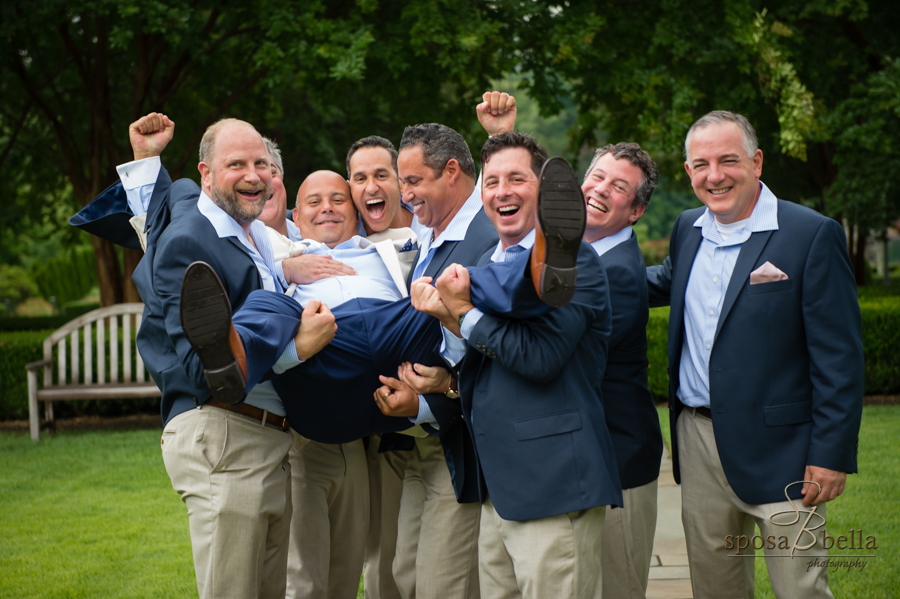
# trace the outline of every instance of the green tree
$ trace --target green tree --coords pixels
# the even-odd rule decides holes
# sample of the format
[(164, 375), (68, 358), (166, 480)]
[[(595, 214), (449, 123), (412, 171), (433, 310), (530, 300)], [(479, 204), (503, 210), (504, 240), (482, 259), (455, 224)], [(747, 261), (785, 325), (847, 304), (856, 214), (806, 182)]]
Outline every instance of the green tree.
[[(0, 9), (0, 90), (4, 95), (0, 118), (0, 189), (15, 204), (4, 207), (3, 224), (17, 229), (40, 220), (40, 208), (34, 205), (43, 193), (69, 186), (72, 213), (115, 180), (114, 166), (132, 158), (127, 143), (127, 125), (149, 111), (165, 112), (176, 121), (176, 138), (164, 158), (173, 176), (192, 175), (198, 142), (206, 126), (225, 115), (247, 119), (284, 145), (289, 175), (315, 168), (341, 168), (346, 147), (359, 136), (376, 133), (398, 139), (403, 124), (441, 119), (476, 140), (471, 109), (490, 79), (503, 72), (503, 62), (494, 58), (501, 24), (479, 1), (416, 0), (403, 4), (370, 0), (345, 1), (266, 0), (250, 3), (175, 0), (143, 2), (112, 0), (46, 0), (36, 3), (4, 3)], [(110, 243), (92, 237), (102, 304), (138, 300), (129, 277), (141, 254), (126, 250), (122, 265)]]
[(900, 19), (895, 3), (885, 0), (787, 0), (772, 8), (758, 0), (639, 0), (628, 2), (571, 0), (560, 5), (497, 2), (498, 9), (515, 12), (522, 23), (508, 52), (520, 58), (526, 80), (523, 84), (548, 114), (558, 112), (566, 95), (571, 95), (579, 110), (578, 121), (571, 131), (569, 150), (573, 157), (583, 146), (595, 144), (598, 130), (614, 141), (637, 140), (655, 156), (669, 178), (684, 180), (681, 147), (687, 128), (699, 116), (713, 109), (730, 109), (746, 115), (756, 127), (765, 156), (764, 178), (780, 197), (807, 204), (851, 225), (850, 249), (860, 278), (864, 272), (863, 248), (867, 231), (900, 216), (900, 194), (894, 189), (900, 156), (897, 146), (900, 38), (896, 34)]

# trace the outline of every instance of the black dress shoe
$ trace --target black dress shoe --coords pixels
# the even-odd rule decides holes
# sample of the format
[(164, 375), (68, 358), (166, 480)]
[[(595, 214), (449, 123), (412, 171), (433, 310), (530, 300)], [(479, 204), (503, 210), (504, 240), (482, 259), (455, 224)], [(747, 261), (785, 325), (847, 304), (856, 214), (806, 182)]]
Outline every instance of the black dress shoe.
[(577, 258), (586, 223), (586, 207), (580, 185), (570, 165), (563, 158), (555, 157), (546, 161), (542, 168), (538, 196), (536, 236), (531, 255), (531, 273), (536, 291), (544, 302), (554, 307), (566, 306), (574, 296), (577, 278)]
[(246, 356), (241, 338), (233, 326), (230, 302), (219, 278), (213, 269), (206, 262), (198, 261), (189, 265), (185, 272), (182, 283), (180, 310), (181, 323), (186, 337), (197, 354), (204, 368), (204, 375), (213, 397), (220, 402), (230, 404), (240, 403), (246, 395), (246, 379), (247, 373)]

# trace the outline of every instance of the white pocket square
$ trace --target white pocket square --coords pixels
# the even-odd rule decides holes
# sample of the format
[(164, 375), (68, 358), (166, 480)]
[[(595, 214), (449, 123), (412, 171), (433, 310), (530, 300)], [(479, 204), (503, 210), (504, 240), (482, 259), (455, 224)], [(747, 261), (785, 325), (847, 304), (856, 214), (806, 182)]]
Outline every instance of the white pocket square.
[(774, 282), (788, 279), (787, 275), (768, 261), (767, 261), (757, 269), (750, 273), (750, 285)]

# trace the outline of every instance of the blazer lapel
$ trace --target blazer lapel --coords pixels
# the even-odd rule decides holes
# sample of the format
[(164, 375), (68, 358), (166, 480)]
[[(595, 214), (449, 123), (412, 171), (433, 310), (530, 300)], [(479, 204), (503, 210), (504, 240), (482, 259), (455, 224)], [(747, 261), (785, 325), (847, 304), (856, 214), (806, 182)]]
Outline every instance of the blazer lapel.
[[(258, 271), (256, 267), (255, 261), (251, 255), (248, 249), (242, 244), (238, 238), (233, 236), (230, 236), (225, 238), (234, 245), (253, 263), (254, 269), (256, 271), (259, 288), (262, 289), (263, 287), (263, 283)], [(278, 284), (276, 282), (276, 287)]]
[[(700, 227), (689, 226), (684, 243), (679, 250), (677, 261), (673, 266), (674, 276), (670, 293), (670, 319), (673, 315), (677, 320), (683, 322), (684, 307), (686, 290), (695, 257), (703, 238)], [(682, 340), (678, 339), (678, 349)]]
[(399, 291), (401, 292), (402, 297), (407, 297), (408, 293), (407, 288), (404, 284), (404, 279), (397, 252), (395, 248), (392, 240), (384, 240), (374, 244), (376, 250), (383, 261)]
[(428, 266), (425, 270), (424, 275), (434, 277), (442, 273), (450, 256), (458, 241), (445, 241), (442, 245), (435, 250), (435, 253)]
[(742, 246), (731, 277), (724, 299), (714, 338), (714, 343), (724, 323), (744, 285), (748, 284), (751, 271), (773, 231), (754, 232)]

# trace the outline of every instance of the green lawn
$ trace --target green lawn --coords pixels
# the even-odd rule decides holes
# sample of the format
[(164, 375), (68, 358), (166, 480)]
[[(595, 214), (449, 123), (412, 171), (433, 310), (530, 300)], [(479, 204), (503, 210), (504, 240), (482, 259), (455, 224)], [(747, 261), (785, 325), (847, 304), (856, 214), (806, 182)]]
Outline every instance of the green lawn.
[[(863, 538), (874, 535), (878, 544), (874, 554), (862, 571), (840, 569), (829, 572), (829, 584), (836, 597), (876, 599), (900, 597), (900, 505), (900, 458), (897, 441), (900, 434), (900, 406), (870, 406), (864, 408), (859, 450), (859, 474), (850, 476), (842, 497), (828, 505), (827, 518), (827, 532), (831, 536), (847, 535), (847, 530), (863, 530)], [(756, 599), (775, 599), (768, 577), (763, 558), (756, 559)], [(670, 447), (668, 409), (664, 407), (658, 409), (665, 442)], [(859, 553), (850, 551), (839, 551), (833, 548), (830, 553)]]
[[(159, 430), (116, 432), (62, 432), (34, 444), (26, 434), (0, 433), (0, 566), (0, 598), (196, 597), (185, 508), (170, 485), (159, 454)], [(877, 537), (876, 555), (862, 572), (841, 570), (830, 575), (835, 597), (900, 597), (900, 457), (897, 453), (900, 406), (874, 406), (865, 408), (860, 443), (860, 475), (850, 477), (844, 496), (828, 507), (828, 533), (836, 536), (852, 528)], [(772, 597), (762, 559), (757, 560), (757, 597)]]

